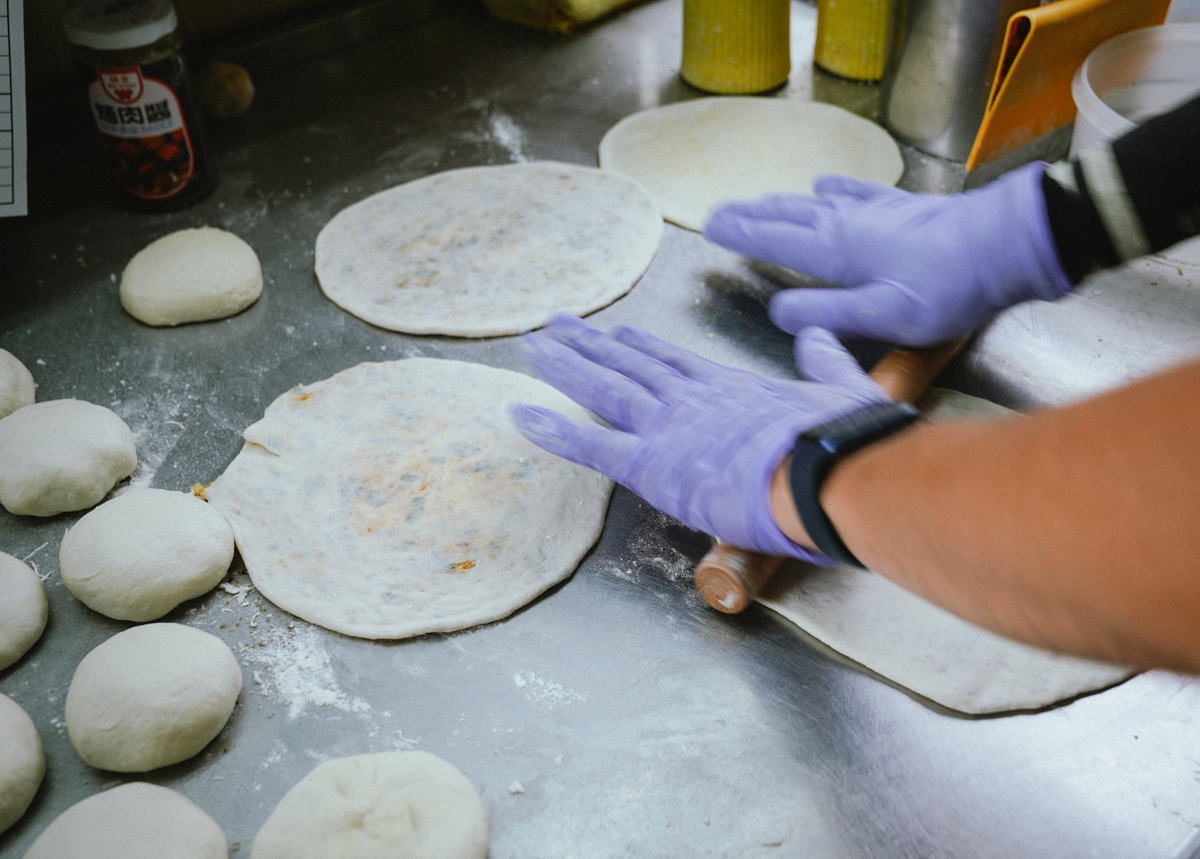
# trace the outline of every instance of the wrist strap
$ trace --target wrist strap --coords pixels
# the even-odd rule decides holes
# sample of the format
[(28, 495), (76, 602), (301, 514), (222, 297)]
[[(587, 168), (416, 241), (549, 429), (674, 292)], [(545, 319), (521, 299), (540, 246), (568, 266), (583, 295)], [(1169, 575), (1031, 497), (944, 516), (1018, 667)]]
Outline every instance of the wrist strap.
[(920, 414), (911, 404), (887, 402), (867, 405), (804, 432), (796, 439), (790, 471), (790, 481), (794, 503), (801, 522), (813, 543), (820, 551), (837, 561), (861, 567), (861, 563), (846, 546), (819, 503), (819, 491), (830, 470), (842, 458), (866, 446), (902, 430), (921, 418)]

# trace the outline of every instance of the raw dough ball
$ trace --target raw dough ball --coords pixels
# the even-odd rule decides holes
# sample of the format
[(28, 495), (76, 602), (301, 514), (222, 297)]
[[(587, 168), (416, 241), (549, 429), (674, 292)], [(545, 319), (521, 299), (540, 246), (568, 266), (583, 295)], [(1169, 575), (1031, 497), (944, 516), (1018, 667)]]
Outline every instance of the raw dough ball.
[(222, 580), (234, 554), (233, 532), (222, 516), (200, 499), (189, 494), (158, 489), (137, 489), (118, 496), (85, 515), (67, 534), (60, 549), (60, 573), (69, 591), (92, 609), (115, 619), (145, 621), (162, 617), (180, 603), (208, 592)]
[(352, 856), (356, 859), (483, 859), (487, 852), (487, 827), (484, 809), (474, 786), (459, 770), (431, 753), (415, 751), (356, 755), (323, 763), (284, 795), (255, 837), (250, 859), (333, 859)]
[(45, 768), (43, 748), (35, 726), (23, 709), (8, 697), (0, 694), (0, 834), (6, 830), (20, 818), (29, 806), (44, 776)]
[(132, 782), (92, 796), (73, 805), (57, 817), (24, 854), (24, 859), (228, 859), (225, 835), (219, 825), (192, 801), (171, 789), (141, 782)]
[(237, 314), (255, 302), (262, 293), (263, 279), (259, 260), (253, 249), (236, 235), (216, 228), (205, 227), (178, 231), (156, 240), (135, 255), (124, 269), (120, 287), (120, 300), (126, 311), (144, 323), (156, 326), (172, 326), (190, 322), (218, 319)]
[(48, 602), (40, 579), (32, 569), (18, 559), (0, 552), (0, 612), (0, 671), (13, 664), (39, 639), (46, 625), (48, 614)]
[(21, 361), (4, 349), (0, 349), (0, 419), (23, 407), (34, 403), (36, 386), (31, 374)]
[(243, 684), (239, 664), (226, 644), (210, 633), (177, 624), (152, 624), (128, 629), (95, 648), (79, 663), (68, 691), (65, 717), (69, 738), (84, 761), (94, 767), (120, 772), (142, 772), (182, 761), (200, 752), (221, 730), (231, 714)]
[(27, 406), (0, 420), (0, 504), (12, 514), (46, 516), (89, 508), (102, 500), (118, 481), (132, 474), (138, 462), (133, 434), (121, 418), (107, 408), (78, 400), (56, 400)]
[(337, 305), (371, 324), (405, 333), (482, 337), (521, 333), (542, 326), (556, 310), (583, 317), (625, 295), (652, 262), (663, 230), (661, 215), (646, 191), (628, 178), (606, 171), (553, 162), (529, 162), (457, 169), (434, 174), (379, 192), (339, 212), (317, 235), (314, 265), (322, 291)]

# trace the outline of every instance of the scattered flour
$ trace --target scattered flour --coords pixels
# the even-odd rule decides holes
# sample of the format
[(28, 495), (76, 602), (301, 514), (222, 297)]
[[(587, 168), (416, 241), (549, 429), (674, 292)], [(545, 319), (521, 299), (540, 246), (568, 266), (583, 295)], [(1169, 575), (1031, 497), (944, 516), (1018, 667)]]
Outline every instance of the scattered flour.
[(239, 643), (236, 652), (243, 663), (254, 663), (263, 669), (254, 673), (255, 681), (266, 695), (279, 698), (288, 704), (288, 719), (295, 719), (311, 707), (332, 707), (344, 712), (361, 713), (370, 710), (370, 705), (358, 698), (352, 699), (343, 692), (334, 673), (321, 631), (306, 624), (295, 628), (273, 628), (259, 633), (257, 641)]
[(538, 677), (530, 671), (524, 674), (518, 673), (513, 674), (514, 685), (523, 690), (527, 700), (540, 705), (549, 710), (574, 703), (586, 702), (588, 697), (586, 693), (580, 693), (567, 689), (560, 684)]

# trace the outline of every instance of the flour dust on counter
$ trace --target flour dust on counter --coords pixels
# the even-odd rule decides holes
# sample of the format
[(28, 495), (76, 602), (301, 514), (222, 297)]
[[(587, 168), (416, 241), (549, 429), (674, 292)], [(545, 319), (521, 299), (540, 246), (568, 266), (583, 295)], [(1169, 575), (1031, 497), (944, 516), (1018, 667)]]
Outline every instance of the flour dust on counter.
[(341, 211), (322, 229), (316, 241), (315, 268), (322, 290), (335, 304), (374, 325), (404, 333), (483, 337), (518, 334), (541, 326), (555, 311), (583, 316), (614, 302), (632, 288), (653, 260), (662, 232), (661, 217), (653, 201), (636, 182), (615, 173), (556, 162), (530, 162), (506, 165), (463, 168), (438, 173), (377, 193)]
[(720, 203), (778, 193), (812, 193), (814, 180), (825, 174), (838, 174), (892, 185), (900, 179), (905, 166), (898, 147), (889, 134), (877, 125), (839, 107), (825, 103), (761, 97), (722, 97), (693, 100), (652, 108), (627, 116), (605, 134), (599, 146), (600, 167), (631, 177), (649, 191), (666, 219), (690, 230), (701, 230), (712, 208)]
[(253, 583), (269, 601), (311, 622), (348, 635), (376, 639), (395, 639), (469, 627), (505, 617), (572, 573), (602, 530), (612, 483), (602, 475), (542, 451), (515, 432), (506, 409), (517, 402), (537, 403), (587, 421), (585, 411), (550, 387), (527, 376), (482, 365), (440, 359), (412, 358), (390, 363), (361, 364), (318, 383), (289, 390), (269, 406), (263, 419), (246, 429), (244, 449), (204, 495), (229, 522)]

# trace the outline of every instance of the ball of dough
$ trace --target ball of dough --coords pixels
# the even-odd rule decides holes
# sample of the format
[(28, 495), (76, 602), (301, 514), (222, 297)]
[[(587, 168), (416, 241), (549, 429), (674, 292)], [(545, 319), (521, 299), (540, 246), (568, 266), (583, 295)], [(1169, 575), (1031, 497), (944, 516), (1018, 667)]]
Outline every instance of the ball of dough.
[(12, 514), (46, 516), (88, 508), (99, 503), (118, 481), (132, 474), (138, 462), (133, 434), (121, 418), (107, 408), (78, 400), (55, 400), (26, 406), (0, 420), (0, 504)]
[(224, 833), (216, 821), (190, 800), (171, 789), (142, 782), (131, 782), (86, 798), (61, 813), (34, 842), (24, 855), (24, 859), (227, 859), (228, 851)]
[(34, 403), (36, 386), (31, 374), (21, 361), (4, 349), (0, 349), (0, 419), (23, 407)]
[(263, 279), (259, 260), (253, 249), (236, 235), (216, 228), (205, 227), (176, 231), (153, 242), (133, 257), (123, 272), (120, 288), (120, 300), (126, 311), (147, 325), (166, 326), (224, 318), (239, 313), (257, 300), (262, 293)]
[(21, 707), (5, 695), (0, 694), (0, 833), (4, 832), (24, 814), (41, 784), (45, 770), (43, 747), (33, 722)]
[(84, 761), (94, 767), (120, 772), (141, 772), (176, 763), (198, 754), (221, 730), (231, 714), (242, 687), (241, 671), (233, 654), (223, 641), (208, 633), (184, 625), (164, 623), (135, 627), (120, 633), (93, 649), (78, 665), (68, 691), (65, 718), (69, 738)]
[(18, 559), (4, 553), (0, 553), (0, 618), (0, 671), (13, 664), (40, 638), (48, 619), (48, 603), (41, 580), (33, 570)]
[(487, 852), (487, 827), (484, 809), (475, 788), (459, 770), (431, 753), (413, 751), (356, 755), (323, 763), (285, 794), (255, 837), (249, 859), (321, 859), (350, 856), (360, 859), (483, 859)]
[(239, 65), (221, 61), (211, 61), (201, 70), (197, 78), (197, 91), (199, 100), (206, 113), (217, 118), (226, 118), (240, 115), (246, 112), (252, 104), (255, 94), (255, 88), (247, 70)]
[(209, 592), (224, 577), (234, 554), (233, 532), (222, 516), (202, 500), (190, 494), (157, 489), (140, 489), (127, 492), (90, 511), (68, 532), (60, 547), (60, 574), (69, 591), (89, 607), (111, 618), (141, 622), (160, 618), (182, 602)]

